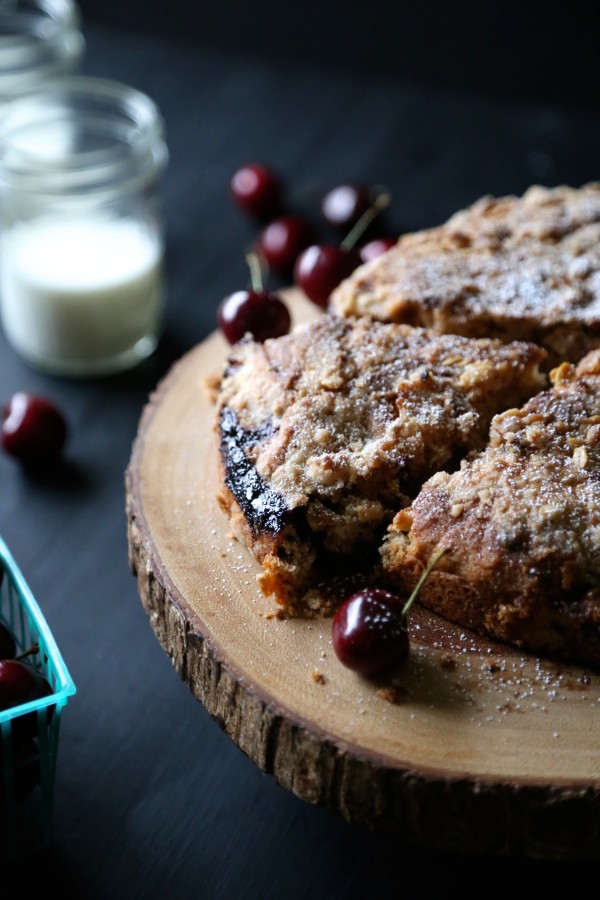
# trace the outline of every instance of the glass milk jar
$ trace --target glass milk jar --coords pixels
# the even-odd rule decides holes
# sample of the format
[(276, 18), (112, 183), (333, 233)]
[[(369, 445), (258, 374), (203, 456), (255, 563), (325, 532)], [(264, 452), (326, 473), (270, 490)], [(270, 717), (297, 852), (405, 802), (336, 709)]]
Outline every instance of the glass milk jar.
[(122, 83), (76, 75), (55, 80), (7, 104), (0, 113), (0, 309), (2, 326), (9, 343), (31, 365), (48, 373), (80, 377), (105, 375), (135, 366), (154, 352), (161, 334), (165, 301), (164, 240), (160, 208), (160, 184), (168, 156), (162, 118), (154, 102), (144, 94)]
[(0, 0), (0, 104), (13, 99), (17, 92), (30, 88), (52, 77), (73, 74), (78, 71), (85, 51), (85, 40), (81, 31), (81, 17), (78, 4), (71, 0)]

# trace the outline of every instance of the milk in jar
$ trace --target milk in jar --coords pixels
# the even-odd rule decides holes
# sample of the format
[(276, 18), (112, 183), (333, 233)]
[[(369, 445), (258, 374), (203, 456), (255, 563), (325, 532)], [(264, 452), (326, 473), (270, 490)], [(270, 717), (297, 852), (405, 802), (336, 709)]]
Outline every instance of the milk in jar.
[(110, 374), (136, 365), (155, 351), (163, 329), (166, 294), (164, 242), (159, 185), (167, 158), (162, 119), (152, 100), (139, 92), (120, 83), (80, 76), (53, 81), (11, 102), (0, 113), (0, 321), (8, 341), (29, 364), (47, 372), (78, 377)]

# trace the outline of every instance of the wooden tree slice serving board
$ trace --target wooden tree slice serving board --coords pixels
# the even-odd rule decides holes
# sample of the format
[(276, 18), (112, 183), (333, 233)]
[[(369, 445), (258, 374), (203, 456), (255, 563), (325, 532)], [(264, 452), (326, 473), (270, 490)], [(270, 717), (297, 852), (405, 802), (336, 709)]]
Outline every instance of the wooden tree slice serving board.
[[(418, 608), (410, 615), (411, 657), (389, 684), (368, 682), (341, 666), (330, 647), (331, 620), (280, 620), (255, 583), (258, 567), (244, 546), (232, 539), (225, 516), (216, 503), (217, 451), (212, 402), (205, 381), (219, 374), (229, 347), (218, 332), (178, 360), (151, 396), (142, 414), (125, 480), (130, 564), (153, 630), (181, 678), (242, 751), (283, 786), (304, 800), (373, 830), (392, 831), (407, 841), (441, 850), (554, 859), (600, 858), (600, 675), (534, 658), (482, 639)], [(321, 313), (296, 291), (287, 292), (295, 326)]]

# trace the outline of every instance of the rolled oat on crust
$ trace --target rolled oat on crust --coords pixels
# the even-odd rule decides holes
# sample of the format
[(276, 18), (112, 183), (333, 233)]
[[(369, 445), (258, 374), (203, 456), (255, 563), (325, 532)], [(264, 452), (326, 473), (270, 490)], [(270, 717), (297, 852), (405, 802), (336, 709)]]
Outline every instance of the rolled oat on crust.
[(230, 519), (234, 533), (245, 542), (261, 564), (260, 586), (264, 594), (273, 597), (289, 614), (325, 609), (326, 602), (314, 587), (337, 571), (359, 566), (366, 570), (377, 557), (377, 548), (393, 515), (416, 495), (423, 480), (441, 468), (455, 468), (462, 456), (484, 444), (492, 416), (505, 407), (517, 405), (547, 384), (539, 370), (546, 354), (535, 345), (471, 339), (363, 319), (349, 321), (325, 315), (289, 335), (259, 343), (247, 339), (232, 347), (217, 394), (216, 419), (220, 465), (219, 503)]
[(330, 312), (345, 317), (369, 315), (382, 321), (402, 322), (434, 329), (441, 333), (494, 337), (504, 341), (521, 340), (536, 342), (547, 349), (549, 368), (563, 361), (575, 362), (600, 344), (600, 183), (590, 183), (580, 188), (532, 186), (522, 197), (483, 197), (468, 208), (457, 213), (441, 226), (402, 236), (396, 246), (383, 255), (361, 266), (331, 294)]
[(528, 651), (600, 669), (600, 351), (593, 351), (576, 366), (565, 363), (551, 373), (552, 387), (531, 398), (522, 408), (504, 412), (493, 419), (487, 448), (465, 460), (455, 473), (439, 472), (426, 482), (410, 508), (398, 512), (380, 551), (387, 584), (408, 592), (432, 554), (444, 547), (449, 550), (420, 592), (421, 604), (457, 623)]

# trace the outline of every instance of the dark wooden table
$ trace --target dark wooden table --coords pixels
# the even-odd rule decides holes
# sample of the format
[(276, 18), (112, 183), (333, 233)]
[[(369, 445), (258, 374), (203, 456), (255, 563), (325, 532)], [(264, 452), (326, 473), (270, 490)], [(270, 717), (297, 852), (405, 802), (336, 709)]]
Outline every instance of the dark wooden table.
[(52, 378), (29, 369), (0, 335), (0, 393), (4, 399), (18, 389), (39, 391), (55, 399), (67, 413), (71, 427), (65, 469), (46, 481), (29, 478), (7, 457), (0, 458), (0, 529), (50, 624), (78, 690), (64, 712), (59, 751), (52, 847), (39, 858), (0, 871), (0, 897), (57, 889), (59, 896), (109, 900), (144, 898), (252, 899), (395, 897), (418, 877), (419, 891), (441, 887), (494, 871), (494, 883), (505, 888), (526, 873), (540, 890), (586, 868), (581, 862), (493, 860), (400, 846), (392, 839), (369, 834), (298, 800), (265, 775), (223, 734), (177, 676), (150, 627), (128, 566), (123, 481), (143, 404), (172, 363), (215, 329), (217, 304), (225, 294), (248, 283), (245, 253), (257, 231), (230, 203), (227, 184), (235, 167), (248, 160), (264, 160), (284, 175), (292, 205), (313, 212), (323, 190), (342, 180), (351, 179), (386, 185), (393, 195), (391, 225), (400, 232), (435, 224), (484, 193), (520, 193), (532, 183), (579, 185), (600, 176), (600, 122), (595, 110), (489, 99), (295, 64), (221, 53), (187, 42), (88, 25), (86, 74), (123, 80), (150, 94), (165, 118), (170, 160), (164, 183), (164, 214), (167, 227), (169, 288), (167, 328), (159, 350), (149, 362), (124, 376), (85, 381)]

